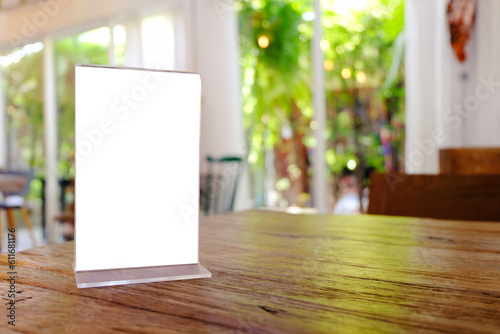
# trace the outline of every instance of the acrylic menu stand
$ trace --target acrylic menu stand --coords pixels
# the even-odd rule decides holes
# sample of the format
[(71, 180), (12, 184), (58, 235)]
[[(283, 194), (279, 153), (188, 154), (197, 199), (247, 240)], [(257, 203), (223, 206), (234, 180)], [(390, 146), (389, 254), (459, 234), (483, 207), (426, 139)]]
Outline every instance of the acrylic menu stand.
[(201, 81), (199, 74), (134, 68), (122, 68), (92, 65), (76, 65), (75, 152), (76, 165), (75, 186), (75, 258), (74, 269), (77, 287), (83, 288), (210, 277), (211, 273), (199, 264), (198, 253), (199, 175), (199, 144)]

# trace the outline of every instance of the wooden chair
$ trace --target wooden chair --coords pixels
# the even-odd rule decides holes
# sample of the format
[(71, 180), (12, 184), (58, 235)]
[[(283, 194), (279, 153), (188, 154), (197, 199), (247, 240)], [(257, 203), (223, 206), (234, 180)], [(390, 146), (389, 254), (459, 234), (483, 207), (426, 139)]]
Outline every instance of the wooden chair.
[[(61, 205), (62, 210), (65, 210), (61, 214), (55, 217), (55, 220), (61, 223), (65, 223), (70, 225), (72, 230), (71, 231), (63, 232), (63, 236), (64, 240), (69, 241), (74, 240), (75, 214), (75, 205), (74, 194), (75, 196), (74, 188), (75, 184), (74, 179), (68, 179), (63, 181), (63, 184), (60, 179), (61, 193), (60, 197)], [(71, 194), (72, 200), (67, 205), (65, 199), (67, 194)]]
[(223, 213), (233, 211), (239, 177), (241, 173), (243, 162), (242, 158), (230, 156), (223, 157), (218, 159), (208, 156), (207, 159), (209, 167), (208, 174), (201, 190), (201, 194), (200, 198), (202, 201), (201, 206), (205, 214), (206, 215)]
[(439, 151), (440, 165), (440, 174), (457, 175), (467, 175), (490, 174), (500, 174), (500, 148), (455, 148), (451, 149), (442, 149)]
[[(0, 220), (2, 216), (2, 211), (5, 210), (9, 228), (16, 228), (16, 224), (14, 210), (20, 210), (25, 225), (28, 230), (31, 240), (33, 246), (36, 246), (36, 239), (35, 239), (32, 225), (29, 211), (24, 200), (23, 196), (29, 191), (30, 183), (33, 177), (33, 172), (0, 172), (0, 192), (3, 194), (4, 198), (3, 202), (0, 202)], [(0, 228), (0, 240), (2, 240), (2, 231)]]
[(492, 221), (500, 221), (500, 175), (410, 175), (394, 173), (385, 174), (381, 173), (372, 173), (369, 199), (368, 214), (390, 215), (459, 220)]

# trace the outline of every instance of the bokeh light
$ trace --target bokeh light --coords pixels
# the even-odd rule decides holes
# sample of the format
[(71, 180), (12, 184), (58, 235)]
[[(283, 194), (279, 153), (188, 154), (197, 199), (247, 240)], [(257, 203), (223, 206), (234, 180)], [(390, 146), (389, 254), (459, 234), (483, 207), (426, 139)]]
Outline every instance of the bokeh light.
[(330, 59), (325, 59), (324, 63), (324, 67), (326, 71), (332, 71), (334, 68), (334, 62)]
[(320, 47), (323, 51), (327, 51), (330, 47), (330, 43), (326, 40), (321, 40), (320, 43)]
[(356, 80), (360, 83), (362, 84), (366, 82), (367, 77), (365, 72), (361, 71), (357, 72), (356, 76)]
[(357, 164), (355, 160), (353, 159), (352, 159), (348, 161), (347, 166), (349, 170), (354, 170), (356, 168)]
[(350, 78), (352, 74), (350, 69), (346, 68), (345, 68), (341, 70), (341, 75), (344, 79), (348, 79)]
[(258, 39), (258, 43), (259, 47), (263, 48), (264, 49), (268, 47), (270, 43), (269, 38), (266, 36), (260, 36)]

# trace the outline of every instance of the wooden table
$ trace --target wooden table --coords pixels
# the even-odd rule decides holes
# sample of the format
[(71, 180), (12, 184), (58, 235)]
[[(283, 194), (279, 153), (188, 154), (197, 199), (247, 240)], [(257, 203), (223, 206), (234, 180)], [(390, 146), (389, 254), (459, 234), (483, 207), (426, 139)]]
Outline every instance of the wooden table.
[[(19, 252), (15, 331), (26, 333), (168, 333), (173, 332), (196, 333), (489, 333), (500, 333), (500, 223), (446, 221), (378, 216), (292, 215), (282, 213), (250, 211), (201, 219), (201, 263), (212, 272), (213, 278), (88, 289), (76, 289), (72, 267), (74, 245), (70, 242)], [(7, 295), (6, 273), (2, 272), (1, 295), (4, 301), (0, 333), (6, 333), (13, 329), (7, 325), (5, 302)], [(147, 233), (140, 232), (137, 241), (137, 251), (148, 257)], [(6, 253), (1, 256), (1, 268), (6, 268)]]

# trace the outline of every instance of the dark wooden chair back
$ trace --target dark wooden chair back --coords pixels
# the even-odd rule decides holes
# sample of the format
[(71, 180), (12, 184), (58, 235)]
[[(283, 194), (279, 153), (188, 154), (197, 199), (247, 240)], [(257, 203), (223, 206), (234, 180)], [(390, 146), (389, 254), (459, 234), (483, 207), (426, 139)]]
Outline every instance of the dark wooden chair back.
[(467, 175), (490, 174), (500, 174), (500, 148), (455, 148), (451, 149), (442, 149), (439, 151), (440, 165), (440, 174), (457, 175)]
[(421, 217), (428, 218), (485, 221), (500, 221), (500, 175), (412, 175), (393, 173), (372, 173), (371, 178), (368, 214)]

